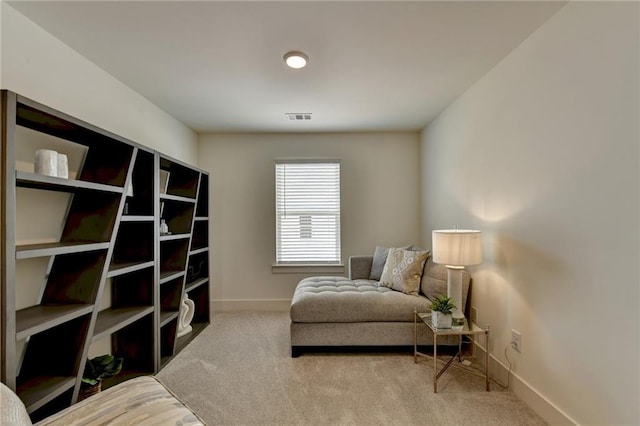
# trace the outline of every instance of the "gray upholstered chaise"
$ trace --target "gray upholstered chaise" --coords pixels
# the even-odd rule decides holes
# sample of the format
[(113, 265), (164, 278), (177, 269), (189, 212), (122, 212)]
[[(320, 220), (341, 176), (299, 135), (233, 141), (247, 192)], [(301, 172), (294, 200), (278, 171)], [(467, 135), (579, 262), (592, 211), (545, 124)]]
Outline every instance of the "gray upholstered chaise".
[[(312, 277), (301, 280), (295, 290), (290, 309), (291, 322), (290, 333), (292, 356), (298, 356), (303, 349), (311, 347), (360, 346), (412, 346), (414, 341), (414, 323), (413, 315), (414, 307), (420, 312), (428, 312), (432, 297), (438, 294), (446, 294), (447, 272), (445, 267), (433, 264), (429, 258), (424, 268), (419, 296), (413, 296), (378, 285), (378, 281), (369, 279), (373, 256), (354, 256), (349, 259), (349, 277)], [(418, 327), (418, 345), (432, 345), (432, 337), (427, 327)], [(463, 275), (463, 306), (466, 302), (470, 280), (469, 274), (465, 271)]]

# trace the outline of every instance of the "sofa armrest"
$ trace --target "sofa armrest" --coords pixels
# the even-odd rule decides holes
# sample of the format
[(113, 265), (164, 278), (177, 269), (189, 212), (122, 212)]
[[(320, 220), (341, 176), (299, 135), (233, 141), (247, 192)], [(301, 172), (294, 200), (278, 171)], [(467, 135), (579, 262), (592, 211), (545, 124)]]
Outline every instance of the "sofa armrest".
[(165, 425), (204, 426), (204, 422), (158, 380), (151, 376), (143, 376), (126, 381), (102, 391), (55, 414), (40, 421), (36, 426), (52, 426), (108, 424), (130, 425), (142, 423), (146, 424)]
[(369, 279), (370, 274), (373, 260), (373, 256), (351, 256), (349, 259), (349, 277), (351, 280), (360, 279)]
[(0, 382), (0, 425), (25, 426), (33, 425), (31, 421), (24, 404), (17, 395), (8, 387), (3, 383)]

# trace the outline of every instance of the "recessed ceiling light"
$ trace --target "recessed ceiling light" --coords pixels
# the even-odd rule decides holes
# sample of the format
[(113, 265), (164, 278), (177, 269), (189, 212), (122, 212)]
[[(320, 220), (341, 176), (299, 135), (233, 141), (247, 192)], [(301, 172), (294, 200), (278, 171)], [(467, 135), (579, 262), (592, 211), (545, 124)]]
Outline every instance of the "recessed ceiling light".
[(284, 56), (284, 60), (288, 66), (295, 69), (299, 69), (305, 67), (307, 63), (309, 58), (305, 53), (297, 51), (289, 51)]

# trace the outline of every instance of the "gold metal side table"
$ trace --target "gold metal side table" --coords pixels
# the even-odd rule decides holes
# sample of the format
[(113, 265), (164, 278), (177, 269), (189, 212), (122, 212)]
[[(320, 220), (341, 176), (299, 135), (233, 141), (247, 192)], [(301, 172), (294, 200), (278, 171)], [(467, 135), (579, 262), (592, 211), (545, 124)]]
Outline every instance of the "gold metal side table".
[[(456, 326), (446, 329), (438, 329), (433, 326), (431, 320), (431, 313), (419, 313), (414, 308), (414, 363), (417, 363), (418, 356), (431, 357), (431, 355), (422, 353), (417, 350), (417, 331), (418, 323), (421, 322), (427, 326), (432, 331), (433, 339), (433, 385), (434, 393), (437, 393), (437, 380), (448, 368), (457, 356), (458, 362), (462, 362), (461, 354), (462, 350), (462, 336), (473, 336), (481, 334), (485, 335), (486, 354), (485, 363), (485, 369), (486, 391), (490, 391), (489, 372), (489, 326), (482, 328), (472, 322), (468, 322), (466, 317), (462, 326)], [(439, 372), (437, 369), (437, 339), (442, 336), (458, 336), (458, 350)]]

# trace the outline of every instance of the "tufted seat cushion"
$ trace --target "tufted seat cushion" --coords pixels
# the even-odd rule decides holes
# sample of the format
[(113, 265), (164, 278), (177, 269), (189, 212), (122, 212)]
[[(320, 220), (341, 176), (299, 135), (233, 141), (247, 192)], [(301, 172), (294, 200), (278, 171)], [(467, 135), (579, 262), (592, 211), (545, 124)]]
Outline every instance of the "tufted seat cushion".
[(306, 278), (300, 281), (293, 296), (290, 311), (291, 321), (301, 323), (335, 323), (366, 322), (413, 322), (414, 306), (420, 312), (429, 312), (430, 301), (422, 295), (417, 296), (404, 294), (386, 287), (379, 286), (377, 281), (361, 279), (351, 280), (345, 277), (323, 276)]

